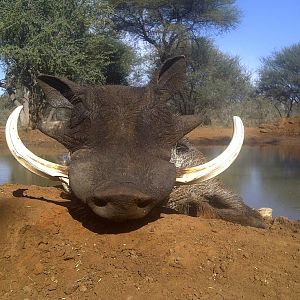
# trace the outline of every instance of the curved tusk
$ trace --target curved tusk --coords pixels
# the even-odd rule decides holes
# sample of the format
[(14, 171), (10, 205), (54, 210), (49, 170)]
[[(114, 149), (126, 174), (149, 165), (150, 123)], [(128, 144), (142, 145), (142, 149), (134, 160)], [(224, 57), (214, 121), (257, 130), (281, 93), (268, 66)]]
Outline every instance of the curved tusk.
[(23, 106), (18, 106), (11, 114), (8, 119), (6, 125), (5, 134), (8, 147), (12, 154), (16, 159), (19, 163), (32, 172), (40, 176), (53, 180), (57, 180), (61, 181), (67, 185), (69, 185), (68, 171), (68, 167), (50, 162), (39, 157), (34, 154), (28, 149), (25, 146), (22, 142), (18, 134), (17, 123), (18, 125), (18, 119)]
[(242, 121), (239, 117), (235, 116), (233, 117), (234, 125), (234, 131), (232, 139), (228, 147), (218, 156), (214, 159), (204, 164), (198, 166), (187, 168), (177, 169), (177, 173), (176, 182), (179, 184), (183, 184), (194, 183), (204, 181), (212, 178), (223, 172), (225, 170), (232, 164), (238, 155), (241, 149), (243, 143), (244, 135), (244, 127)]

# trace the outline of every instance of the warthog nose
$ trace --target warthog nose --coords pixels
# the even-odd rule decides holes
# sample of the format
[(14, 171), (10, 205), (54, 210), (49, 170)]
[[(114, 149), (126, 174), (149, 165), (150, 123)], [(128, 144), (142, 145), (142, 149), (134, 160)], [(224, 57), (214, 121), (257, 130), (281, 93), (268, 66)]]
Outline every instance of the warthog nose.
[(113, 195), (115, 196), (111, 196), (103, 198), (94, 198), (94, 204), (99, 207), (104, 207), (109, 203), (114, 205), (114, 204), (118, 205), (119, 204), (123, 206), (128, 206), (135, 205), (140, 208), (144, 208), (151, 204), (153, 200), (149, 198), (137, 198), (131, 195)]
[(96, 214), (106, 218), (117, 219), (131, 219), (138, 218), (142, 217), (149, 212), (152, 207), (153, 207), (154, 201), (151, 197), (141, 192), (134, 188), (126, 186), (118, 186), (118, 187), (102, 190), (95, 191), (94, 196), (87, 201), (88, 204)]
[(152, 200), (149, 196), (141, 192), (136, 189), (129, 187), (123, 187), (121, 186), (119, 187), (107, 189), (103, 191), (99, 191), (95, 192), (93, 201), (96, 205), (100, 207), (104, 207), (108, 204), (124, 206), (135, 205), (142, 208), (147, 206), (147, 205), (151, 204)]

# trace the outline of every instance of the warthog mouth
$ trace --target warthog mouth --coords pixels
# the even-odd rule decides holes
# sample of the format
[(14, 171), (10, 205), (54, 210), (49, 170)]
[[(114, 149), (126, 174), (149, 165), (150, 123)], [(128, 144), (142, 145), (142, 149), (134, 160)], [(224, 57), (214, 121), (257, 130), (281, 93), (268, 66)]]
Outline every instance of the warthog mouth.
[[(18, 134), (18, 130), (17, 125), (19, 116), (23, 106), (18, 106), (11, 114), (7, 120), (5, 133), (6, 135), (6, 139), (9, 150), (19, 163), (32, 172), (40, 176), (56, 181), (61, 181), (63, 184), (66, 190), (69, 190), (69, 184), (68, 167), (50, 162), (37, 156), (24, 146)], [(212, 160), (206, 163), (192, 167), (186, 168), (177, 168), (176, 174), (176, 184), (180, 185), (185, 184), (192, 184), (201, 182), (212, 178), (218, 175), (228, 168), (233, 163), (240, 151), (243, 143), (244, 135), (244, 127), (242, 121), (239, 117), (235, 116), (233, 117), (234, 129), (232, 139), (228, 147), (218, 156)]]

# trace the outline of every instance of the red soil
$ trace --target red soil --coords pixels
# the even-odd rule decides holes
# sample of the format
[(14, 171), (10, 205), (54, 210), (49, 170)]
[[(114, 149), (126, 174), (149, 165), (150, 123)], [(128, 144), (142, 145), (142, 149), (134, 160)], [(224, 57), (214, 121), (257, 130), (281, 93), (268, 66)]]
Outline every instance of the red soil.
[[(78, 204), (70, 204), (62, 190), (52, 187), (25, 186), (17, 184), (0, 186), (0, 299), (248, 299), (300, 299), (300, 222), (291, 222), (283, 218), (276, 219), (268, 230), (245, 227), (220, 220), (213, 220), (156, 212), (146, 220), (119, 225), (101, 221)], [(190, 134), (190, 139), (199, 144), (226, 144), (231, 136), (231, 129), (209, 128), (198, 128)], [(51, 151), (61, 152), (63, 148), (37, 131), (22, 132), (22, 138), (29, 147), (46, 153), (51, 146)], [(261, 143), (285, 143), (286, 138), (269, 133), (262, 134), (259, 129), (251, 128), (246, 130), (246, 144)], [(0, 132), (0, 151), (7, 151), (2, 128)], [(299, 149), (300, 142), (297, 136), (288, 138), (289, 142)]]

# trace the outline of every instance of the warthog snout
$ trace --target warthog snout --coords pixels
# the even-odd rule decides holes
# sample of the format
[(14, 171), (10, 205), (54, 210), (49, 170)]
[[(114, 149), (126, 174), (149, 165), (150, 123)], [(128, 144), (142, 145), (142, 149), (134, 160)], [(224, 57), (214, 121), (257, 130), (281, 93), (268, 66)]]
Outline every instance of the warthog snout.
[(121, 221), (125, 219), (137, 219), (142, 217), (146, 215), (155, 205), (155, 201), (149, 196), (137, 190), (135, 187), (123, 185), (124, 186), (113, 187), (108, 189), (96, 191), (93, 197), (87, 199), (87, 203), (94, 212), (98, 215), (102, 217), (112, 219), (116, 221)]

